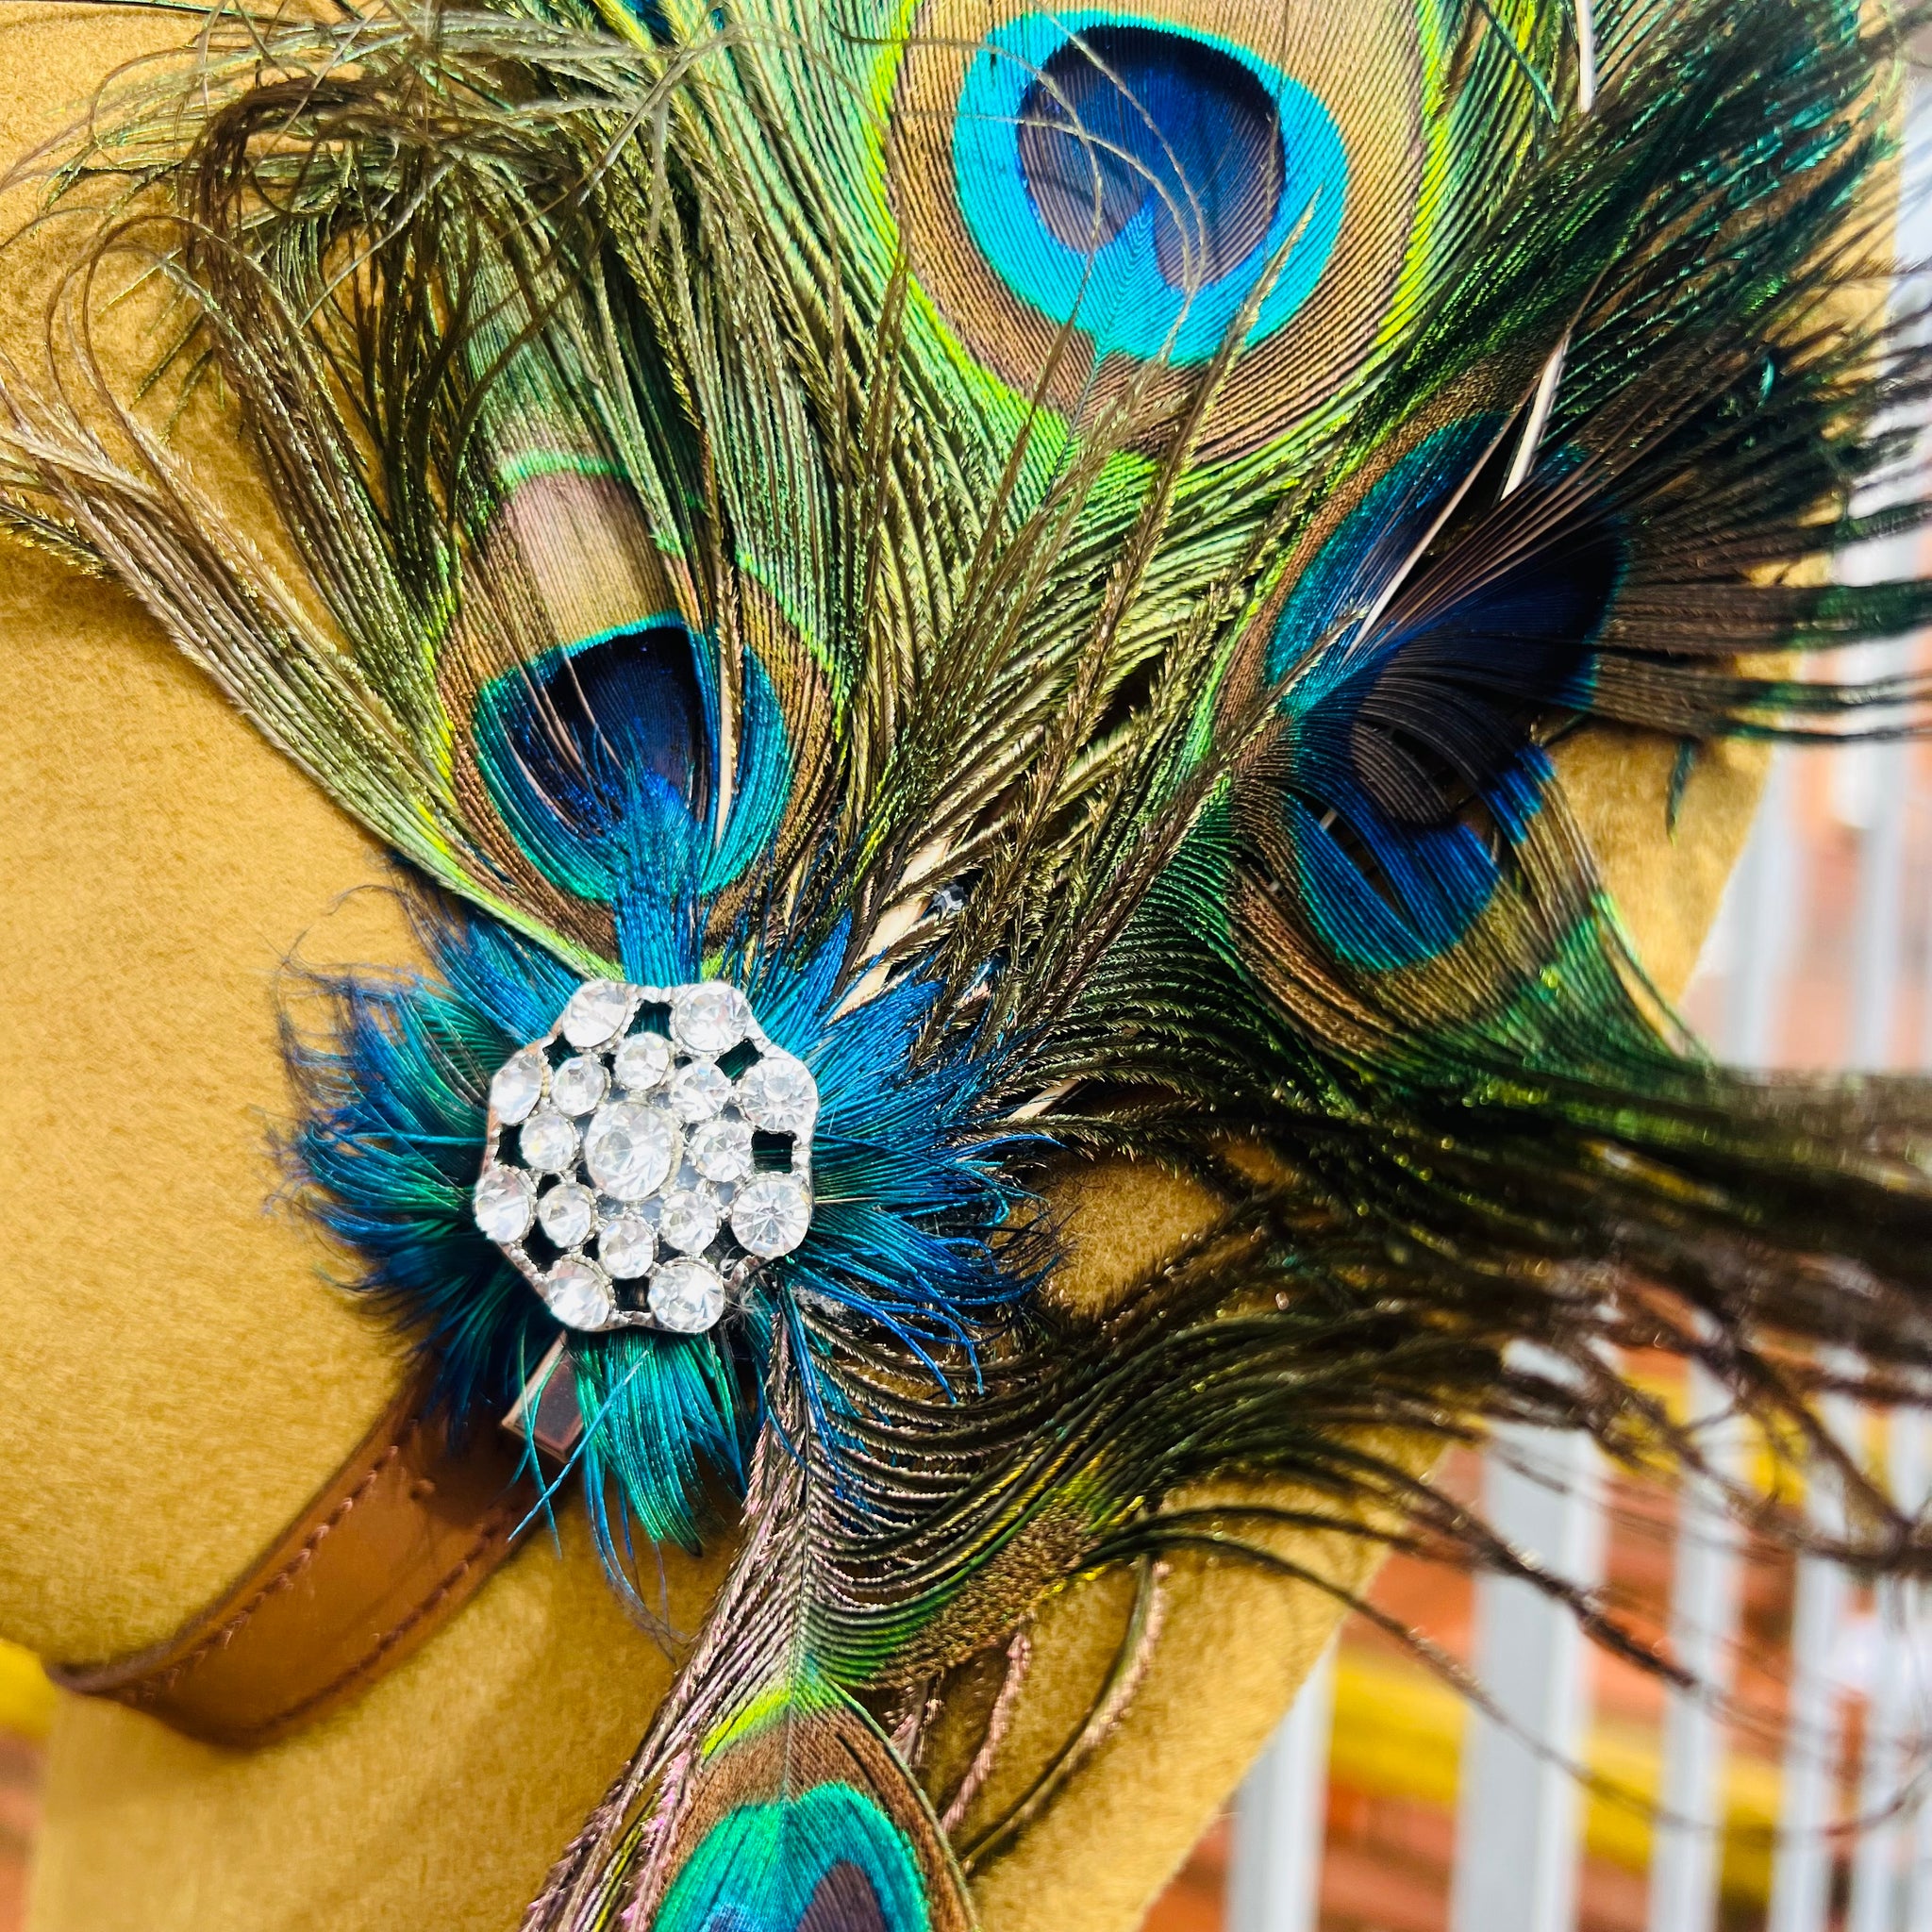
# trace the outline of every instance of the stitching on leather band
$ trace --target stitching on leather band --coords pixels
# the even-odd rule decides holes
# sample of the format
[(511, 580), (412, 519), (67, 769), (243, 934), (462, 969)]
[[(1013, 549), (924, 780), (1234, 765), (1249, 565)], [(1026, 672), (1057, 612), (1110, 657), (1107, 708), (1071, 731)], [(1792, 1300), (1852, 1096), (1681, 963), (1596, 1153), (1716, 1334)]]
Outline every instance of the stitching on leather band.
[(128, 1686), (127, 1700), (145, 1704), (169, 1693), (215, 1649), (225, 1648), (272, 1596), (291, 1587), (296, 1576), (308, 1566), (319, 1544), (374, 1491), (385, 1469), (401, 1457), (403, 1443), (421, 1429), (421, 1416), (415, 1416), (397, 1439), (386, 1445), (354, 1490), (315, 1527), (281, 1567), (258, 1586), (243, 1604), (174, 1663), (139, 1685)]
[[(425, 1369), (394, 1399), (334, 1476), (251, 1569), (163, 1642), (104, 1663), (48, 1667), (56, 1680), (74, 1691), (121, 1701), (194, 1737), (229, 1745), (258, 1745), (279, 1738), (368, 1687), (436, 1632), (502, 1560), (537, 1494), (522, 1463), (524, 1450), (497, 1432), (481, 1431), (454, 1451), (430, 1417), (431, 1374)], [(261, 1616), (307, 1575), (309, 1594), (265, 1623)], [(250, 1652), (238, 1670), (210, 1675), (208, 1666), (245, 1641)], [(335, 1555), (331, 1543), (360, 1513), (365, 1526)]]
[(518, 1512), (500, 1507), (492, 1510), (473, 1544), (432, 1593), (378, 1638), (362, 1658), (326, 1684), (260, 1724), (238, 1728), (235, 1735), (239, 1740), (280, 1730), (298, 1724), (312, 1711), (351, 1690), (363, 1677), (373, 1677), (384, 1658), (409, 1631), (435, 1613), (476, 1564), (499, 1541), (508, 1518)]

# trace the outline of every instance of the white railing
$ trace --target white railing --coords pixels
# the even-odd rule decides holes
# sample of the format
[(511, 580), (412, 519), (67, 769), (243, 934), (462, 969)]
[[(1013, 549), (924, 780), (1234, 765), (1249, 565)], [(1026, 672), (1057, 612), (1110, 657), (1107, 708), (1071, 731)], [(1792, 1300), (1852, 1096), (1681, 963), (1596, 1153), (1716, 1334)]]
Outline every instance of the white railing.
[[(1670, 1640), (1674, 1657), (1705, 1688), (1703, 1692), (1674, 1691), (1667, 1699), (1662, 1733), (1662, 1765), (1648, 1890), (1648, 1924), (1653, 1932), (1712, 1932), (1717, 1922), (1725, 1744), (1720, 1702), (1730, 1689), (1733, 1635), (1740, 1619), (1744, 1554), (1741, 1540), (1714, 1481), (1691, 1476), (1680, 1490), (1670, 1615)], [(1687, 1375), (1686, 1423), (1700, 1430), (1700, 1445), (1717, 1476), (1733, 1480), (1742, 1474), (1745, 1435), (1715, 1379), (1694, 1363)]]
[[(1457, 1851), (1450, 1897), (1449, 1932), (1568, 1932), (1576, 1916), (1581, 1788), (1571, 1767), (1581, 1759), (1591, 1708), (1585, 1638), (1576, 1621), (1524, 1580), (1483, 1575), (1475, 1589), (1474, 1669), (1499, 1716), (1474, 1713), (1465, 1735), (1457, 1818)], [(1496, 1430), (1486, 1459), (1484, 1513), (1498, 1533), (1553, 1575), (1590, 1590), (1601, 1580), (1605, 1540), (1598, 1459), (1589, 1438), (1510, 1425)]]
[[(1806, 1558), (1796, 1568), (1779, 1818), (1766, 1932), (1932, 1932), (1932, 1806), (1924, 1790), (1932, 1623), (1902, 1586), (1881, 1586), (1871, 1615), (1855, 1614), (1851, 1580), (1832, 1563)], [(1485, 1578), (1476, 1588), (1474, 1665), (1508, 1728), (1474, 1714), (1466, 1727), (1447, 1921), (1452, 1932), (1573, 1932), (1578, 1922), (1582, 1787), (1564, 1765), (1584, 1759), (1590, 1677), (1583, 1641), (1569, 1614), (1520, 1582)], [(1242, 1790), (1236, 1807), (1227, 1904), (1229, 1932), (1314, 1932), (1318, 1925), (1334, 1654), (1331, 1648)], [(1711, 1932), (1717, 1922), (1724, 1809), (1724, 1726), (1709, 1694), (1670, 1697), (1662, 1722), (1662, 1774), (1649, 1879), (1647, 1932)], [(1517, 1543), (1580, 1582), (1592, 1581), (1601, 1554), (1604, 1508), (1589, 1458), (1574, 1438), (1547, 1441), (1517, 1430), (1487, 1457), (1484, 1503), (1493, 1522)], [(1722, 1509), (1692, 1490), (1679, 1512), (1671, 1617), (1674, 1654), (1723, 1693), (1725, 1664), (1739, 1641), (1740, 1547)], [(1932, 1440), (1923, 1416), (1890, 1417), (1882, 1474), (1900, 1504), (1916, 1508), (1932, 1496)], [(1844, 1718), (1855, 1696), (1864, 1713), (1857, 1764), (1843, 1763)], [(1849, 1894), (1839, 1911), (1833, 1892), (1849, 1835)], [(1840, 1405), (1831, 1426), (1850, 1443), (1859, 1418)], [(1836, 1499), (1818, 1483), (1811, 1507), (1829, 1524)], [(1861, 1652), (1847, 1669), (1847, 1639)], [(1721, 1440), (1714, 1461), (1735, 1453)]]

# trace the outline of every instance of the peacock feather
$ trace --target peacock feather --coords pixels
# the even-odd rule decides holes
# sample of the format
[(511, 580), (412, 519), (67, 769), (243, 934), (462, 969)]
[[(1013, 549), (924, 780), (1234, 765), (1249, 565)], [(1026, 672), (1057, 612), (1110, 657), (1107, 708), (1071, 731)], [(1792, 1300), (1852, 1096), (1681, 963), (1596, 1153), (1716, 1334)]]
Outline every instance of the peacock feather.
[[(0, 498), (14, 531), (123, 580), (238, 707), (399, 857), (425, 964), (324, 977), (288, 1033), (303, 1108), (287, 1157), (370, 1297), (417, 1339), (460, 1426), (491, 1427), (533, 1379), (564, 1375), (581, 1422), (572, 1457), (612, 1580), (648, 1618), (640, 1560), (742, 1511), (741, 1554), (649, 1736), (532, 1906), (530, 1932), (948, 1932), (973, 1921), (958, 1859), (905, 1749), (928, 1697), (1074, 1576), (1201, 1543), (1281, 1569), (1269, 1526), (1379, 1528), (1560, 1591), (1391, 1446), (1514, 1419), (1587, 1431), (1625, 1459), (1701, 1454), (1615, 1366), (1625, 1343), (1700, 1359), (1760, 1422), (1807, 1434), (1825, 1380), (1907, 1400), (1932, 1361), (1932, 1094), (1920, 1083), (1749, 1079), (1716, 1067), (1642, 974), (1556, 776), (1552, 744), (1593, 718), (1677, 744), (1911, 728), (1918, 687), (1834, 680), (1832, 652), (1932, 616), (1925, 584), (1833, 582), (1832, 553), (1925, 515), (1897, 479), (1932, 371), (1907, 319), (1877, 317), (1901, 37), (1840, 0), (1284, 0), (1038, 10), (1022, 0), (515, 0), (436, 7), (374, 0), (323, 20), (211, 11), (193, 52), (125, 76), (52, 168), (45, 219), (76, 235), (42, 360), (0, 367)], [(1212, 1194), (1210, 1224), (1101, 1313), (1057, 1298), (1056, 1176), (1102, 1154), (1163, 1162)], [(275, 533), (259, 544), (187, 449), (209, 416), (245, 444)], [(1919, 1567), (1924, 1535), (1850, 1470), (1859, 1560)], [(115, 389), (94, 335), (131, 308), (157, 345), (139, 391)], [(1759, 1501), (1758, 1521), (1793, 1542), (1819, 1532)], [(1639, 1640), (1580, 1597), (1592, 1629), (1636, 1655)]]

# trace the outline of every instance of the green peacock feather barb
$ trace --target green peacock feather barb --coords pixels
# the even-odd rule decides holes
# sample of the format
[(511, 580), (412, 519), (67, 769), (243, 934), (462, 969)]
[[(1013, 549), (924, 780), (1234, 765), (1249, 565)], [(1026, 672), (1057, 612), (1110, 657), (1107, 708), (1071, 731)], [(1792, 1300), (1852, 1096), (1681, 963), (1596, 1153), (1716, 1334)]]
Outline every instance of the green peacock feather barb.
[[(131, 70), (51, 171), (41, 231), (73, 234), (42, 360), (0, 368), (0, 497), (13, 530), (124, 581), (236, 705), (404, 861), (427, 965), (328, 981), (329, 1029), (289, 1041), (305, 1110), (288, 1151), (318, 1214), (436, 1366), (453, 1417), (491, 1427), (546, 1358), (575, 1391), (584, 1492), (615, 1585), (632, 1594), (638, 1541), (695, 1541), (741, 1498), (742, 1553), (640, 1752), (530, 1907), (529, 1932), (939, 1932), (972, 1923), (958, 1855), (908, 1761), (926, 1699), (1075, 1575), (1205, 1543), (1280, 1569), (1280, 1524), (1397, 1537), (1562, 1589), (1454, 1503), (1400, 1447), (1511, 1419), (1590, 1432), (1625, 1460), (1701, 1455), (1616, 1365), (1624, 1344), (1697, 1358), (1754, 1418), (1810, 1439), (1822, 1386), (1911, 1400), (1932, 1364), (1932, 1094), (1918, 1082), (1749, 1080), (1715, 1067), (1643, 978), (1563, 797), (1547, 747), (1591, 718), (1679, 743), (1908, 727), (1922, 689), (1833, 681), (1830, 652), (1925, 622), (1932, 588), (1832, 583), (1820, 559), (1925, 515), (1907, 490), (1855, 512), (1903, 463), (1932, 372), (1907, 318), (1877, 319), (1902, 37), (1838, 0), (1270, 0), (1029, 11), (1028, 0), (543, 0), (436, 8), (374, 0), (315, 21), (213, 10), (190, 54)], [(1108, 1153), (1160, 1161), (1212, 1191), (1213, 1224), (1105, 1313), (1068, 1308), (1043, 1187), (1060, 1164)], [(208, 419), (241, 432), (276, 531), (258, 548), (185, 450)], [(1922, 1570), (1925, 1537), (1850, 1466), (1850, 1558)], [(127, 311), (155, 332), (150, 380), (117, 391), (94, 334)], [(1600, 1638), (1649, 1656), (1594, 1600), (1574, 1599)], [(1821, 1533), (1740, 1493), (1769, 1534)]]

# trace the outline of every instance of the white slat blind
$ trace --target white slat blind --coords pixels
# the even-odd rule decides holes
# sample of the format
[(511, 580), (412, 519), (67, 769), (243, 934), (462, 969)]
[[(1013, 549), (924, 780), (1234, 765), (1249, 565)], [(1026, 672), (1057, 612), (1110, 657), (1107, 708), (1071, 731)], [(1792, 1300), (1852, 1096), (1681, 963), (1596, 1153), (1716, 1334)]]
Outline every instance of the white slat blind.
[[(1836, 1822), (1840, 1736), (1838, 1688), (1830, 1669), (1845, 1614), (1849, 1585), (1843, 1569), (1826, 1558), (1807, 1557), (1797, 1562), (1777, 1845), (1766, 1932), (1822, 1932), (1827, 1922), (1832, 1858), (1826, 1830)], [(1840, 1486), (1827, 1472), (1813, 1471), (1807, 1507), (1812, 1523), (1828, 1535), (1840, 1531), (1843, 1519)], [(1857, 1411), (1843, 1400), (1828, 1399), (1823, 1406), (1826, 1425), (1842, 1444), (1857, 1441)]]
[(1332, 1722), (1336, 1645), (1332, 1641), (1241, 1788), (1235, 1809), (1227, 1893), (1229, 1932), (1313, 1932), (1319, 1921), (1319, 1896), (1325, 1818), (1326, 1773)]
[[(1585, 1641), (1572, 1614), (1527, 1583), (1485, 1574), (1476, 1586), (1474, 1670), (1508, 1725), (1473, 1712), (1464, 1740), (1450, 1932), (1572, 1932), (1575, 1920), (1581, 1792), (1571, 1766), (1580, 1754), (1591, 1708)], [(1588, 1439), (1511, 1426), (1497, 1430), (1486, 1460), (1485, 1507), (1491, 1524), (1507, 1540), (1552, 1572), (1588, 1588), (1600, 1578), (1604, 1538), (1596, 1452)]]
[[(1707, 1691), (1673, 1691), (1666, 1700), (1659, 1819), (1653, 1835), (1648, 1922), (1652, 1932), (1711, 1932), (1716, 1923), (1721, 1868), (1725, 1749), (1721, 1709), (1717, 1702), (1728, 1688), (1742, 1583), (1742, 1550), (1717, 1482), (1697, 1476), (1686, 1480), (1680, 1496), (1675, 1535), (1670, 1628), (1672, 1655)], [(1715, 1379), (1693, 1362), (1688, 1376), (1687, 1424), (1697, 1428), (1705, 1455), (1719, 1476), (1737, 1476), (1744, 1457), (1744, 1433)]]

